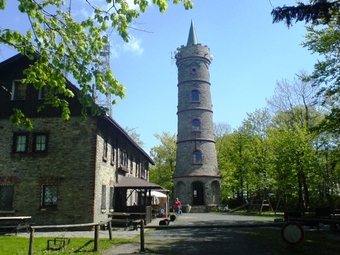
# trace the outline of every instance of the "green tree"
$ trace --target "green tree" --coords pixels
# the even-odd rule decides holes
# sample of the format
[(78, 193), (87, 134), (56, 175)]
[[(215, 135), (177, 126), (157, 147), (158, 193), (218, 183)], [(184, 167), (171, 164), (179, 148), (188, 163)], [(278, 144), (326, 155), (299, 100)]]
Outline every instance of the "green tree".
[[(101, 1), (108, 7), (102, 10), (90, 0), (83, 2), (92, 9), (94, 15), (86, 19), (78, 21), (72, 18), (63, 0), (19, 0), (18, 8), (22, 15), (26, 15), (30, 23), (30, 27), (27, 31), (22, 33), (10, 27), (6, 28), (0, 28), (0, 43), (6, 45), (31, 58), (35, 58), (36, 62), (25, 71), (26, 78), (21, 81), (27, 84), (32, 84), (37, 90), (45, 86), (48, 93), (45, 103), (53, 106), (62, 108), (62, 118), (66, 120), (70, 118), (70, 112), (68, 102), (62, 97), (74, 97), (73, 93), (66, 87), (65, 72), (71, 74), (77, 82), (80, 88), (79, 99), (83, 106), (83, 116), (86, 117), (88, 107), (92, 108), (94, 114), (99, 114), (99, 109), (90, 95), (96, 90), (105, 95), (109, 93), (121, 98), (125, 97), (125, 88), (114, 76), (112, 70), (103, 71), (100, 67), (100, 53), (109, 40), (106, 36), (108, 29), (116, 29), (123, 40), (128, 42), (129, 38), (128, 29), (130, 25), (141, 13), (145, 12), (150, 0), (134, 0), (134, 4), (139, 8), (133, 8), (129, 5), (127, 0), (109, 0)], [(25, 116), (22, 110), (16, 109), (11, 119), (13, 123), (19, 125)], [(159, 8), (160, 12), (164, 12), (168, 6), (168, 0), (152, 0)], [(183, 3), (186, 9), (193, 8), (193, 3), (189, 0), (173, 0), (173, 4)], [(0, 0), (0, 11), (6, 16), (6, 0)], [(24, 122), (28, 128), (33, 128), (31, 121)]]
[(324, 131), (319, 134), (318, 138), (314, 142), (314, 147), (315, 147), (318, 165), (317, 173), (317, 177), (312, 184), (313, 189), (311, 189), (312, 195), (315, 199), (315, 204), (319, 206), (330, 206), (335, 208), (339, 206), (340, 202), (339, 200), (340, 188), (340, 143), (339, 136), (334, 134)]
[(251, 163), (248, 167), (248, 186), (252, 187), (253, 196), (255, 193), (262, 198), (264, 193), (271, 190), (272, 186), (271, 179), (269, 173), (272, 167), (271, 164), (272, 152), (271, 145), (268, 140), (267, 131), (272, 125), (272, 118), (267, 108), (263, 108), (265, 109), (257, 110), (251, 114), (247, 113), (247, 118), (243, 122), (243, 130), (247, 133), (250, 140), (251, 147), (250, 148), (249, 154), (251, 157)]
[(152, 148), (150, 154), (153, 159), (156, 165), (152, 167), (150, 169), (149, 181), (156, 183), (169, 190), (171, 195), (173, 191), (173, 186), (172, 177), (174, 173), (176, 162), (176, 147), (177, 149), (176, 140), (176, 135), (172, 135), (167, 132), (163, 132), (162, 135), (157, 134), (153, 135), (159, 140), (160, 140), (161, 144)]
[(136, 132), (137, 128), (132, 128), (126, 127), (125, 130), (128, 134), (133, 140), (135, 142), (142, 148), (143, 148), (145, 144), (144, 143), (141, 139), (140, 136), (140, 134)]
[(284, 122), (284, 124), (292, 127), (296, 124), (305, 125), (308, 127), (314, 127), (319, 120), (320, 115), (319, 113), (320, 109), (317, 109), (318, 105), (316, 96), (317, 92), (317, 88), (312, 83), (307, 81), (308, 74), (304, 71), (302, 69), (292, 81), (285, 79), (277, 81), (273, 96), (266, 100), (269, 108), (275, 116), (275, 122)]
[(320, 24), (326, 24), (331, 21), (338, 20), (338, 17), (340, 9), (340, 1), (338, 0), (331, 1), (325, 0), (310, 0), (307, 5), (301, 1), (297, 1), (297, 6), (289, 6), (277, 7), (272, 10), (271, 14), (273, 18), (273, 23), (278, 22), (284, 22), (288, 27), (292, 26), (294, 20), (297, 22), (301, 21), (305, 21), (305, 23)]
[[(274, 125), (269, 132), (275, 156), (273, 163), (275, 167), (273, 172), (273, 178), (277, 183), (277, 192), (279, 197), (284, 194), (290, 195), (293, 194), (292, 198), (297, 198), (297, 202), (294, 202), (298, 207), (293, 209), (302, 209), (311, 204), (310, 193), (315, 179), (313, 179), (311, 173), (317, 173), (318, 169), (316, 161), (315, 148), (315, 142), (318, 138), (318, 134), (311, 131), (318, 125), (322, 117), (321, 110), (318, 106), (316, 98), (315, 99), (317, 89), (313, 85), (304, 78), (308, 76), (304, 71), (300, 71), (293, 81), (283, 80), (277, 83), (273, 97), (267, 100), (268, 105), (274, 114), (273, 121)], [(286, 197), (286, 205), (293, 203)], [(297, 190), (296, 196), (292, 191)]]
[[(289, 126), (284, 126), (272, 128), (268, 132), (271, 145), (272, 143), (274, 156), (273, 159), (274, 171), (272, 171), (272, 177), (275, 181), (277, 186), (277, 193), (285, 198), (284, 201), (287, 209), (303, 210), (310, 205), (310, 190), (311, 178), (316, 178), (315, 172), (316, 168), (316, 162), (315, 151), (312, 145), (310, 131), (305, 127), (295, 124), (294, 129)], [(290, 208), (293, 204), (295, 208)]]
[(214, 123), (214, 136), (216, 143), (216, 150), (217, 154), (219, 154), (220, 146), (224, 146), (223, 139), (226, 139), (224, 138), (228, 136), (226, 135), (231, 133), (231, 128), (229, 124), (225, 123)]
[(222, 199), (226, 201), (229, 197), (234, 198), (240, 203), (243, 203), (254, 188), (249, 180), (249, 170), (253, 161), (252, 160), (251, 150), (252, 146), (252, 141), (250, 135), (245, 132), (241, 127), (232, 133), (226, 135), (218, 140), (216, 145), (219, 149), (217, 154), (219, 167), (223, 178), (222, 181)]
[(234, 132), (231, 134), (226, 134), (218, 139), (217, 139), (216, 143), (218, 163), (218, 167), (221, 173), (222, 177), (221, 186), (222, 196), (222, 200), (225, 201), (229, 200), (230, 198), (234, 198), (235, 193), (239, 188), (239, 181), (236, 177), (236, 173), (238, 169), (238, 166), (234, 160), (234, 156), (237, 155), (234, 145), (235, 141), (237, 138)]
[(317, 62), (314, 66), (314, 71), (307, 79), (313, 83), (313, 85), (319, 88), (318, 96), (320, 103), (324, 106), (327, 111), (324, 121), (321, 123), (320, 128), (336, 134), (340, 134), (339, 123), (340, 119), (339, 100), (340, 94), (339, 90), (340, 86), (340, 60), (339, 56), (340, 36), (339, 26), (335, 23), (330, 23), (325, 27), (318, 29), (314, 26), (307, 27), (308, 32), (305, 37), (305, 41), (302, 45), (312, 52), (320, 54), (324, 59)]

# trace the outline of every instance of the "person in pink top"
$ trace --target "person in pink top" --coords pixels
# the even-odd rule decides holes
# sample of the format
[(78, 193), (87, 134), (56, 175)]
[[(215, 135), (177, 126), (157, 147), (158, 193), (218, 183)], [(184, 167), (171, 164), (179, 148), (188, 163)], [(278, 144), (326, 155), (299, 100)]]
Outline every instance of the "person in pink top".
[(174, 208), (178, 216), (180, 215), (181, 203), (179, 199), (177, 197), (174, 203)]

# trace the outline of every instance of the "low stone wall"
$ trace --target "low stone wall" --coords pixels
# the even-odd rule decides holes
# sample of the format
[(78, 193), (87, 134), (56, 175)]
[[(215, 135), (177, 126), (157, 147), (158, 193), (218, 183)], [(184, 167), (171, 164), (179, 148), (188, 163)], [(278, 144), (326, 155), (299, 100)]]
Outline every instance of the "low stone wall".
[(214, 212), (219, 211), (219, 205), (217, 204), (210, 204), (206, 206), (207, 213), (208, 212)]
[(182, 212), (183, 213), (190, 213), (191, 211), (191, 206), (188, 204), (184, 204), (186, 205), (182, 205), (182, 210), (181, 208)]

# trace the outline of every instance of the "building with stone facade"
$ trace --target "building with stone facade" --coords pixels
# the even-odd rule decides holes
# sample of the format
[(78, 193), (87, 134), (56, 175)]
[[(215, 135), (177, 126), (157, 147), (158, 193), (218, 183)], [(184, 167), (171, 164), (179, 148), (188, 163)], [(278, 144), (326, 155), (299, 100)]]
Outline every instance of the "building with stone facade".
[[(140, 201), (139, 194), (125, 185), (117, 192), (117, 187), (122, 177), (141, 180), (147, 183), (149, 166), (153, 161), (143, 149), (135, 143), (119, 124), (104, 112), (99, 116), (90, 116), (84, 121), (81, 114), (82, 107), (77, 98), (78, 88), (67, 80), (67, 87), (74, 93), (76, 97), (67, 99), (71, 110), (71, 118), (68, 122), (61, 119), (61, 110), (48, 105), (38, 113), (36, 108), (43, 103), (44, 91), (36, 90), (33, 86), (24, 84), (20, 81), (24, 76), (23, 71), (33, 62), (24, 56), (19, 54), (0, 63), (0, 212), (0, 216), (20, 216), (25, 215), (32, 216), (32, 222), (38, 225), (61, 224), (73, 224), (104, 221), (116, 206), (131, 205), (136, 201)], [(10, 122), (10, 117), (13, 113), (13, 108), (22, 109), (26, 116), (33, 120), (34, 130), (28, 130), (22, 126), (15, 126)]]
[(214, 136), (212, 102), (210, 88), (210, 78), (209, 69), (212, 59), (209, 48), (198, 43), (194, 25), (191, 23), (187, 45), (179, 47), (175, 52), (175, 57), (178, 70), (178, 108), (177, 110), (178, 122), (176, 162), (176, 168), (173, 176), (174, 188), (174, 195), (180, 199), (182, 204), (199, 207), (203, 210), (207, 210), (209, 206), (215, 206), (221, 203), (221, 175), (218, 168)]

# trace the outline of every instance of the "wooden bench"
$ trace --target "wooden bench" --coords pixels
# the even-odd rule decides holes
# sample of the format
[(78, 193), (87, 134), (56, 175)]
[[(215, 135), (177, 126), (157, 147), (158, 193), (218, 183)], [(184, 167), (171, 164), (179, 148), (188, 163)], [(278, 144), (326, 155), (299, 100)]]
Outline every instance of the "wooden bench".
[(330, 207), (321, 207), (314, 210), (307, 211), (305, 215), (300, 212), (289, 212), (285, 213), (285, 220), (287, 221), (291, 221), (295, 222), (311, 227), (316, 226), (318, 231), (319, 231), (320, 227), (320, 224), (330, 225), (331, 229), (335, 229), (336, 226), (340, 224), (340, 218), (335, 216), (336, 214), (332, 212), (338, 211), (336, 210), (331, 210)]

